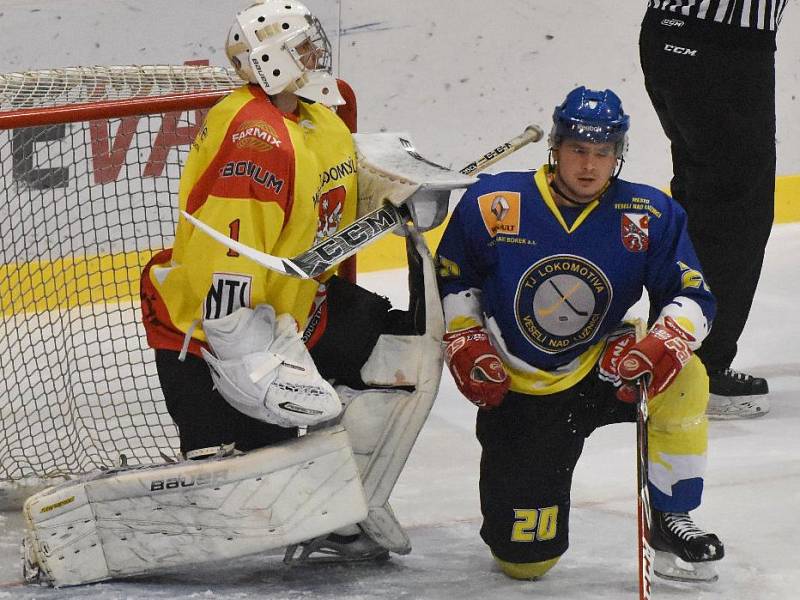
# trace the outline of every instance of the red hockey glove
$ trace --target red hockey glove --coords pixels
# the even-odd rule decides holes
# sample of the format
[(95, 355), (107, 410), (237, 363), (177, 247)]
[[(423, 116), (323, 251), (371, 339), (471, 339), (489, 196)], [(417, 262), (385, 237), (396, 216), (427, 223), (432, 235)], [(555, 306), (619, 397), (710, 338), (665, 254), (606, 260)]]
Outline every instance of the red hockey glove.
[[(643, 376), (647, 376), (647, 391), (650, 398), (664, 391), (688, 362), (692, 355), (689, 343), (694, 341), (693, 337), (676, 323), (671, 317), (665, 317), (664, 322), (655, 324), (646, 337), (634, 345), (623, 355), (619, 364), (619, 376), (624, 382), (632, 382)], [(617, 397), (624, 402), (635, 402), (637, 398), (635, 386), (625, 383), (617, 392)]]
[(499, 405), (502, 401), (509, 387), (507, 374), (495, 349), (490, 342), (486, 330), (477, 326), (443, 335), (443, 339), (446, 345), (445, 352), (445, 360), (461, 393), (479, 408), (490, 409)]
[(622, 383), (619, 373), (619, 364), (622, 357), (635, 343), (635, 328), (631, 325), (622, 325), (607, 337), (605, 346), (598, 363), (598, 374), (599, 378), (612, 384), (618, 388)]

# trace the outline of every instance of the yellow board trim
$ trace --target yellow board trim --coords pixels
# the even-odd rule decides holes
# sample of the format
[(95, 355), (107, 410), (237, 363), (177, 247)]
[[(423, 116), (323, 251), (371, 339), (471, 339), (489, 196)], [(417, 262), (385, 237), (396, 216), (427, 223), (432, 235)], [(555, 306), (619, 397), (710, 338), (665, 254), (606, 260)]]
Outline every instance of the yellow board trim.
[(800, 175), (781, 176), (776, 179), (775, 206), (775, 223), (783, 223), (800, 221)]
[(39, 313), (51, 310), (63, 310), (91, 304), (128, 302), (139, 298), (140, 280), (142, 269), (155, 251), (148, 250), (140, 252), (65, 258), (52, 261), (38, 261), (0, 265), (0, 308), (4, 317), (22, 313)]

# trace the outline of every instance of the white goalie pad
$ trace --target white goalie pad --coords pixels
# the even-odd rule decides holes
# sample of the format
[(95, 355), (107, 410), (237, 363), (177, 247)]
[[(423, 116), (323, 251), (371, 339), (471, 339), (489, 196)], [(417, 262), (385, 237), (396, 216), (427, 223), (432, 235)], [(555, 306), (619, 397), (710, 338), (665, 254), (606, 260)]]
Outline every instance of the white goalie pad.
[(410, 389), (378, 389), (356, 390), (340, 387), (338, 391), (345, 405), (342, 423), (348, 430), (369, 506), (369, 517), (359, 525), (375, 540), (389, 551), (404, 554), (410, 551), (410, 542), (388, 504), (390, 494), (405, 464), (419, 433), (427, 418), (438, 390), (443, 368), (443, 346), (444, 324), (436, 281), (434, 263), (422, 236), (412, 228), (408, 232), (421, 262), (413, 268), (421, 269), (424, 288), (425, 332), (421, 335), (382, 335), (361, 372), (365, 384), (414, 387)]
[(204, 321), (203, 327), (214, 354), (203, 349), (203, 356), (209, 366), (215, 386), (226, 401), (242, 413), (259, 420), (285, 427), (312, 426), (334, 418), (341, 412), (342, 405), (333, 387), (320, 375), (298, 333), (293, 318), (286, 314), (276, 317), (274, 309), (266, 304), (252, 309), (242, 308), (223, 318)]
[(358, 215), (362, 216), (378, 208), (387, 202), (397, 206), (405, 205), (409, 210), (413, 222), (418, 231), (425, 231), (439, 225), (447, 215), (449, 196), (452, 190), (465, 188), (478, 180), (429, 161), (417, 153), (407, 133), (354, 134), (358, 161)]
[(29, 498), (23, 509), (27, 527), (25, 543), (29, 569), (34, 566), (43, 581), (55, 586), (68, 586), (152, 572), (165, 569), (233, 558), (294, 544), (364, 520), (368, 512), (347, 433), (340, 427), (317, 432), (282, 444), (235, 456), (103, 472), (47, 489)]

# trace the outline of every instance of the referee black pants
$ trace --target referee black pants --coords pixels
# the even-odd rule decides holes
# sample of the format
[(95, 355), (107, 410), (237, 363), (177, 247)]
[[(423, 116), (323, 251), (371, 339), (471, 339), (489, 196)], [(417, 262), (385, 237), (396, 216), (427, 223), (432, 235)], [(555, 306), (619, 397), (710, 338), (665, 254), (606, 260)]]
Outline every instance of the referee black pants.
[(674, 176), (671, 181), (671, 194), (687, 210), (689, 232), (708, 283), (717, 300), (717, 313), (711, 332), (698, 353), (710, 373), (730, 366), (753, 301), (774, 216), (775, 161), (775, 83), (774, 50), (723, 47), (691, 35), (691, 25), (676, 27), (646, 20), (641, 29), (640, 56), (647, 91), (671, 145)]

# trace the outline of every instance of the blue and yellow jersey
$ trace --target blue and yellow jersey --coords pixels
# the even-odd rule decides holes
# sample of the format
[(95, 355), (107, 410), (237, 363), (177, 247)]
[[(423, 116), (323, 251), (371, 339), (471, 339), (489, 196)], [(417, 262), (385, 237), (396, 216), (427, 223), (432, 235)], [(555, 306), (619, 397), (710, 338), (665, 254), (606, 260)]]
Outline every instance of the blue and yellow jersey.
[[(209, 110), (205, 123), (193, 144), (180, 179), (179, 208), (243, 244), (274, 255), (293, 256), (307, 250), (318, 241), (355, 220), (357, 196), (355, 148), (349, 129), (333, 111), (323, 105), (300, 101), (298, 115), (281, 113), (258, 86), (249, 85), (239, 88)], [(297, 279), (271, 272), (228, 249), (180, 218), (173, 247), (154, 256), (144, 271), (142, 281), (143, 318), (150, 346), (162, 349), (180, 350), (186, 333), (193, 330), (190, 351), (197, 354), (205, 336), (199, 323), (202, 319), (222, 317), (243, 306), (271, 303), (278, 314), (291, 313), (301, 327), (306, 323), (318, 290), (318, 281)]]
[(510, 172), (483, 176), (467, 190), (454, 211), (437, 251), (439, 283), (449, 331), (477, 324), (485, 325), (509, 372), (512, 390), (530, 394), (548, 394), (566, 389), (585, 376), (598, 360), (606, 337), (647, 290), (652, 305), (675, 319), (699, 341), (706, 335), (715, 311), (714, 300), (701, 274), (699, 262), (687, 234), (685, 211), (667, 195), (652, 187), (615, 179), (602, 196), (584, 208), (558, 209), (547, 185), (547, 165), (538, 171)]

